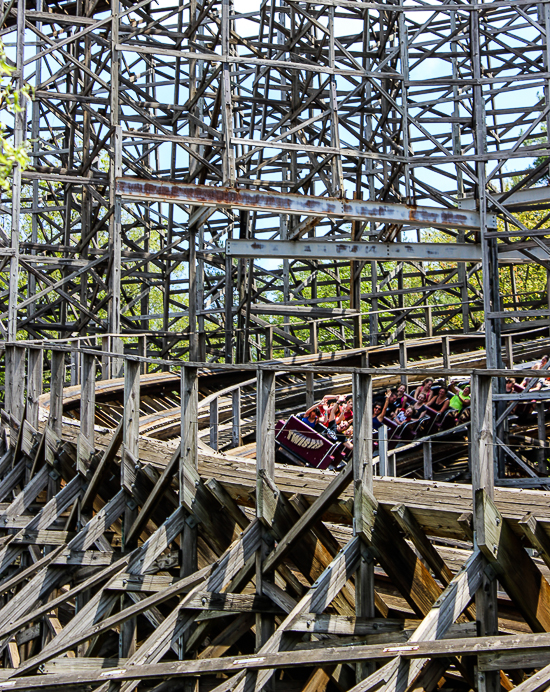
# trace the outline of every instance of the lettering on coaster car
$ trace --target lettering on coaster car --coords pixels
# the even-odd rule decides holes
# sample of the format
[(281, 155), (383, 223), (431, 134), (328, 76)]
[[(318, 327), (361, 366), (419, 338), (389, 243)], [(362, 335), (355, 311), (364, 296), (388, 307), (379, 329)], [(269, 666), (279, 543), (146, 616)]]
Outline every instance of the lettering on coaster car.
[(307, 464), (317, 468), (325, 468), (333, 461), (332, 454), (338, 445), (328, 439), (295, 416), (291, 416), (287, 421), (277, 426), (276, 439), (279, 444), (294, 455), (302, 460)]
[(323, 440), (309, 438), (302, 434), (294, 431), (288, 431), (288, 439), (295, 444), (301, 447), (313, 449), (318, 449), (323, 446)]

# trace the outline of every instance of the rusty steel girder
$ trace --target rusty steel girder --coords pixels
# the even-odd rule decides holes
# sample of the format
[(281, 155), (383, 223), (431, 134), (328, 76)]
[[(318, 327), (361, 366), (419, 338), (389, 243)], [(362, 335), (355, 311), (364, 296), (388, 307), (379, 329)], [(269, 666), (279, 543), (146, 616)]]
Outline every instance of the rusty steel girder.
[[(277, 213), (409, 225), (407, 226), (464, 229), (480, 229), (480, 215), (476, 211), (456, 208), (425, 207), (375, 201), (352, 200), (302, 195), (179, 183), (166, 180), (145, 180), (134, 178), (118, 178), (116, 182), (116, 193), (126, 200), (143, 201), (154, 201), (246, 210), (270, 211)], [(496, 216), (488, 216), (488, 228), (496, 228)]]

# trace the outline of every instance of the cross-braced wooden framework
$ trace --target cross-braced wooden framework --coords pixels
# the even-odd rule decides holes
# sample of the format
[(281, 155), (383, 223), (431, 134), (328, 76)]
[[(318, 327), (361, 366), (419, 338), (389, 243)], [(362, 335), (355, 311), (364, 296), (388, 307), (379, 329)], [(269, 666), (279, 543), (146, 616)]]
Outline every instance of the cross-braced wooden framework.
[[(512, 371), (469, 367), (466, 361), (453, 367), (375, 368), (345, 366), (342, 361), (210, 366), (163, 360), (170, 372), (139, 374), (147, 359), (122, 356), (123, 383), (109, 379), (103, 383), (112, 393), (119, 387), (120, 425), (110, 430), (96, 425), (104, 395), (95, 374), (101, 350), (80, 349), (81, 385), (65, 389), (66, 356), (73, 350), (54, 344), (52, 350), (22, 342), (6, 347), (12, 378), (3, 420), (11, 434), (3, 434), (0, 462), (0, 510), (6, 534), (0, 545), (1, 592), (0, 633), (4, 665), (0, 670), (0, 689), (26, 690), (50, 686), (76, 692), (88, 690), (210, 690), (391, 691), (426, 690), (544, 690), (550, 681), (550, 520), (547, 492), (495, 488), (493, 386)], [(473, 407), (467, 438), (471, 485), (374, 476), (372, 445), (372, 392), (380, 378), (452, 374), (472, 377)], [(274, 428), (277, 409), (289, 403), (290, 384), (304, 375), (325, 388), (329, 377), (347, 377), (354, 393), (354, 458), (340, 473), (275, 464)], [(253, 383), (255, 395), (256, 460), (219, 453), (199, 439), (201, 412), (221, 398)], [(177, 406), (179, 430), (173, 445), (146, 435), (152, 387), (160, 385)], [(49, 393), (42, 394), (43, 358), (52, 372)], [(68, 414), (78, 402), (79, 426)], [(519, 370), (520, 376), (537, 377), (541, 371)], [(232, 378), (238, 383), (216, 391), (215, 382), (227, 384)]]
[[(18, 0), (4, 4), (3, 38), (16, 67), (14, 79), (34, 86), (34, 98), (12, 123), (15, 141), (31, 140), (32, 167), (26, 171), (14, 169), (13, 186), (3, 199), (1, 330), (10, 341), (23, 332), (33, 338), (103, 339), (106, 350), (122, 351), (121, 335), (127, 352), (203, 360), (235, 362), (404, 340), (404, 336), (487, 330), (491, 365), (498, 366), (499, 334), (520, 329), (524, 318), (548, 320), (547, 282), (526, 293), (516, 286), (513, 269), (509, 288), (500, 292), (497, 280), (519, 261), (549, 267), (546, 245), (548, 190), (546, 184), (549, 116), (548, 3), (294, 2), (130, 2)], [(439, 241), (477, 246), (467, 261), (442, 246), (419, 258), (404, 254), (398, 243), (432, 242), (436, 227)], [(291, 255), (273, 242), (269, 250), (225, 251), (227, 241), (285, 241), (293, 243)], [(348, 242), (364, 243), (360, 261), (337, 249)], [(303, 248), (315, 239), (329, 243), (320, 256)], [(239, 204), (238, 195), (247, 191), (247, 202)], [(360, 211), (360, 199), (374, 204)]]

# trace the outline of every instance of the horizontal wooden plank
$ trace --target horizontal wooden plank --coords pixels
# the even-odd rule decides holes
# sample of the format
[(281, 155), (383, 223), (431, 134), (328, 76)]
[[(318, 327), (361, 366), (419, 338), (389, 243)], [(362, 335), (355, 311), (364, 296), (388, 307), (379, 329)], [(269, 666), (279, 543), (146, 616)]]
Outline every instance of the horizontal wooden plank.
[(520, 653), (530, 654), (534, 651), (550, 653), (550, 633), (532, 635), (480, 637), (400, 643), (383, 645), (364, 645), (341, 647), (330, 647), (319, 650), (295, 651), (281, 651), (253, 656), (231, 656), (219, 658), (181, 661), (115, 668), (103, 672), (85, 671), (74, 674), (62, 674), (13, 678), (0, 684), (0, 690), (19, 690), (46, 687), (80, 685), (116, 680), (145, 680), (159, 678), (173, 678), (204, 674), (235, 672), (242, 670), (254, 670), (311, 666), (320, 666), (341, 663), (351, 663), (364, 660), (383, 660), (394, 659), (398, 656), (404, 659), (434, 658), (488, 653), (504, 655), (510, 653), (510, 661)]

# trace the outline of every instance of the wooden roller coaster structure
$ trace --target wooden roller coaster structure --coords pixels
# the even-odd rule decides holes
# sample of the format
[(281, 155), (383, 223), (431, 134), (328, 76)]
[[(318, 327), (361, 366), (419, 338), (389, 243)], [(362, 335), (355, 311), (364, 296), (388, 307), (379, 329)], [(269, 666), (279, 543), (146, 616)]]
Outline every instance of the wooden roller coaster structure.
[[(550, 498), (547, 488), (547, 467), (538, 463), (540, 447), (518, 464), (512, 437), (523, 436), (521, 455), (528, 454), (529, 428), (504, 427), (493, 417), (507, 401), (493, 393), (493, 383), (509, 375), (535, 377), (539, 371), (487, 369), (479, 338), (410, 341), (405, 368), (399, 366), (401, 348), (376, 348), (250, 365), (195, 364), (123, 357), (123, 379), (95, 380), (104, 350), (79, 349), (80, 385), (66, 386), (65, 373), (75, 351), (60, 344), (19, 343), (6, 348), (7, 372), (17, 373), (10, 386), (0, 461), (1, 594), (0, 627), (3, 649), (0, 689), (62, 688), (76, 692), (93, 689), (201, 690), (265, 689), (294, 690), (480, 690), (491, 685), (524, 690), (544, 689), (550, 674)], [(470, 425), (393, 450), (393, 460), (372, 458), (372, 391), (407, 378), (411, 383), (427, 377), (470, 377), (473, 393)], [(305, 409), (307, 399), (332, 391), (352, 391), (354, 404), (354, 457), (340, 473), (276, 463), (275, 418)], [(548, 348), (548, 338), (531, 333), (509, 345), (510, 365), (537, 360)], [(509, 455), (500, 478), (497, 448), (502, 445)], [(51, 373), (49, 391), (42, 395), (43, 363)]]

